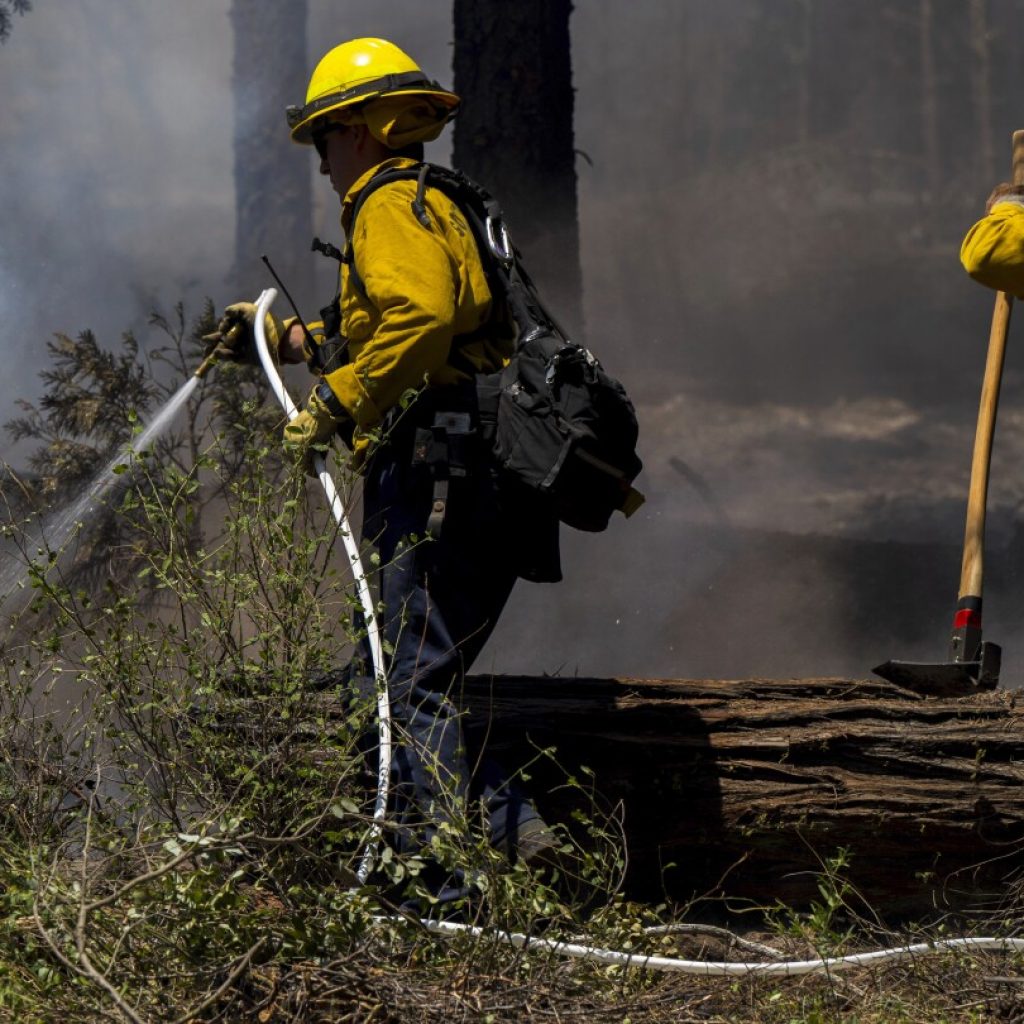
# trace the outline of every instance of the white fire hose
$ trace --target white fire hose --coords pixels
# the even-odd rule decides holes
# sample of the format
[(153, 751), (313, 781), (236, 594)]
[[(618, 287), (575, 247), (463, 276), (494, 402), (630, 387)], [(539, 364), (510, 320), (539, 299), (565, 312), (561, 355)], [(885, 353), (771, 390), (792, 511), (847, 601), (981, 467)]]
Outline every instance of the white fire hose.
[(520, 933), (503, 932), (493, 933), (479, 927), (451, 922), (423, 920), (421, 924), (435, 933), (451, 935), (467, 931), (475, 935), (495, 934), (509, 945), (528, 950), (549, 951), (565, 957), (595, 961), (626, 968), (640, 968), (657, 971), (712, 976), (796, 976), (817, 973), (826, 973), (848, 967), (872, 965), (952, 950), (973, 950), (1024, 951), (1024, 939), (1001, 938), (957, 938), (918, 943), (842, 956), (793, 961), (746, 962), (689, 960), (607, 949), (568, 941), (539, 938)]
[[(364, 849), (357, 874), (360, 884), (365, 883), (372, 869), (387, 807), (391, 753), (391, 719), (379, 622), (356, 540), (353, 535), (345, 508), (322, 454), (314, 453), (314, 466), (337, 524), (354, 577), (368, 635), (377, 699), (379, 739), (378, 789), (370, 835)], [(267, 344), (265, 333), (265, 316), (277, 296), (276, 288), (263, 291), (256, 304), (254, 332), (259, 357), (271, 387), (290, 422), (300, 413), (287, 391)]]
[[(490, 931), (468, 924), (424, 919), (419, 923), (436, 934), (447, 936), (468, 932), (474, 935), (490, 934), (514, 947), (539, 951), (546, 950), (562, 956), (633, 968), (709, 976), (793, 976), (834, 971), (846, 967), (870, 965), (953, 950), (989, 950), (1024, 952), (1024, 939), (987, 937), (946, 939), (905, 945), (844, 956), (794, 961), (752, 962), (687, 960), (607, 949), (573, 942), (534, 937), (520, 933)], [(344, 506), (322, 454), (314, 454), (314, 465), (340, 532), (354, 576), (366, 624), (376, 685), (379, 733), (378, 790), (371, 829), (357, 872), (359, 883), (364, 884), (372, 869), (386, 812), (391, 758), (391, 718), (379, 625), (368, 582)], [(287, 392), (267, 345), (264, 327), (266, 314), (278, 293), (272, 288), (265, 290), (257, 301), (254, 332), (260, 361), (277, 398), (290, 421), (300, 412)], [(400, 917), (381, 917), (374, 920), (391, 923), (405, 919)]]

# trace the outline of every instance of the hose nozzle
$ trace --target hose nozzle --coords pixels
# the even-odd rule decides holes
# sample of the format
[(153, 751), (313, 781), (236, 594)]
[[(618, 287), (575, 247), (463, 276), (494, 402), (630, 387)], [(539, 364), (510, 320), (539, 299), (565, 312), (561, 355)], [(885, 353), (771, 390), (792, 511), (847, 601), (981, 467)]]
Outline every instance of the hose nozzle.
[(194, 373), (194, 377), (201, 379), (217, 364), (218, 360), (216, 354), (212, 353), (206, 357)]

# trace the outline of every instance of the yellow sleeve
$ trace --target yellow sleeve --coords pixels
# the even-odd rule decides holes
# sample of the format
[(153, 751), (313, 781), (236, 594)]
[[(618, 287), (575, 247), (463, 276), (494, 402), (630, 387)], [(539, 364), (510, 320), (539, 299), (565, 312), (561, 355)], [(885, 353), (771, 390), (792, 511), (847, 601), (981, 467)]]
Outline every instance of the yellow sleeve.
[(424, 228), (411, 213), (405, 190), (386, 185), (369, 197), (361, 210), (353, 243), (354, 258), (368, 299), (380, 317), (371, 334), (357, 350), (352, 362), (326, 376), (330, 387), (361, 430), (374, 428), (409, 388), (418, 388), (446, 365), (454, 332), (459, 262), (436, 225)]
[(968, 274), (974, 279), (991, 288), (1006, 291), (1018, 297), (1024, 296), (1024, 207), (1016, 202), (1001, 202), (996, 204), (988, 215), (976, 223), (968, 232), (961, 246), (961, 261)]

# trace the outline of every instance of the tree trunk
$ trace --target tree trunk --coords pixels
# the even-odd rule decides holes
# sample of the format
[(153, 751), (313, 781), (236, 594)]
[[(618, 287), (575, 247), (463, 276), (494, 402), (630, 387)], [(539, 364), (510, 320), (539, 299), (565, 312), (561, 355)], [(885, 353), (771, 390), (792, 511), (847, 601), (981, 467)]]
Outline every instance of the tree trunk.
[(569, 22), (571, 0), (523, 0), (514, 4), (497, 0), (455, 0), (453, 10), (455, 40), (453, 85), (463, 102), (454, 130), (453, 164), (488, 188), (502, 204), (514, 240), (532, 277), (554, 312), (570, 331), (580, 331), (582, 324)]
[(921, 117), (925, 170), (924, 179), (927, 189), (927, 205), (937, 204), (941, 184), (942, 172), (939, 147), (939, 115), (938, 90), (935, 63), (934, 16), (932, 0), (919, 0), (919, 30)]
[[(486, 723), (488, 751), (511, 767), (531, 761), (529, 786), (549, 818), (569, 822), (580, 793), (560, 786), (562, 772), (590, 768), (602, 805), (621, 809), (629, 858), (628, 889), (635, 895), (656, 899), (666, 891), (681, 900), (711, 891), (770, 905), (777, 899), (796, 906), (819, 897), (815, 875), (841, 847), (849, 851), (848, 876), (868, 902), (888, 914), (924, 914), (935, 905), (963, 906), (987, 892), (999, 892), (1012, 870), (1020, 870), (1024, 836), (1024, 715), (1011, 692), (990, 692), (959, 699), (922, 698), (881, 681), (808, 680), (694, 681), (475, 677), (466, 684), (468, 722)], [(557, 747), (557, 764), (535, 756), (538, 748)]]
[(304, 257), (312, 237), (310, 155), (290, 142), (285, 117), (286, 105), (303, 103), (309, 71), (306, 42), (307, 0), (298, 0), (285, 4), (269, 0), (231, 0), (230, 18), (234, 33), (233, 89), (235, 104), (236, 261), (231, 276), (231, 288), (239, 290), (231, 299), (252, 299), (262, 286), (270, 284), (259, 256), (267, 253), (290, 289), (299, 274), (308, 271), (309, 261)]
[(978, 133), (978, 162), (982, 181), (991, 179), (996, 173), (992, 124), (990, 31), (988, 25), (986, 0), (969, 0), (971, 48), (974, 59), (972, 70), (972, 89)]
[(796, 81), (796, 108), (797, 142), (801, 145), (805, 145), (812, 141), (811, 116), (811, 99), (813, 90), (812, 77), (812, 51), (814, 36), (814, 0), (800, 0), (797, 10), (799, 29), (792, 51), (792, 59)]

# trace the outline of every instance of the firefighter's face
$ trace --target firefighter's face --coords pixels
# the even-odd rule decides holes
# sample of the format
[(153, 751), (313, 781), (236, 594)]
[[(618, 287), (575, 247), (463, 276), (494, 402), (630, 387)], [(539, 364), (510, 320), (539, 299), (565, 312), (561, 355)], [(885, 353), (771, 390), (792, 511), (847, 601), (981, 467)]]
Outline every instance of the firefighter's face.
[(343, 198), (358, 176), (356, 168), (356, 134), (350, 127), (334, 122), (328, 122), (324, 127), (313, 133), (313, 141), (320, 159), (319, 173), (329, 177), (333, 189)]

